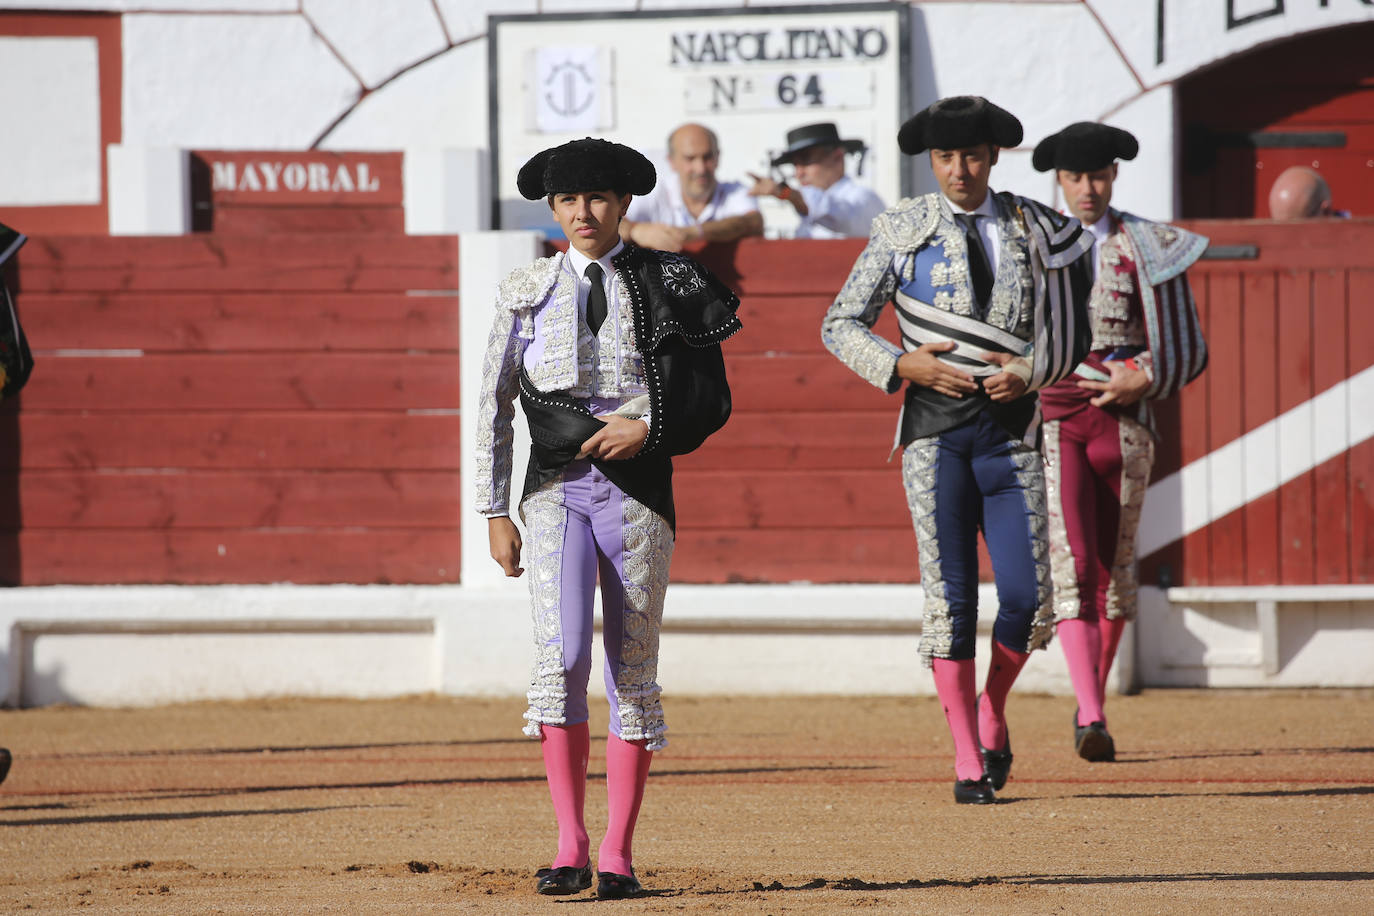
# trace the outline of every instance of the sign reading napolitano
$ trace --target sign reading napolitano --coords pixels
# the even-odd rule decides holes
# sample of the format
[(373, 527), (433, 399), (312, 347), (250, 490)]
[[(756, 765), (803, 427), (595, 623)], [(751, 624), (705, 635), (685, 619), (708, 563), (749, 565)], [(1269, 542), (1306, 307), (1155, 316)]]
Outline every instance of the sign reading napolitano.
[(869, 147), (859, 178), (890, 202), (910, 192), (894, 139), (897, 126), (907, 113), (908, 6), (869, 4), (612, 14), (491, 16), (488, 32), (491, 97), (490, 123), (494, 198), (493, 225), (498, 228), (547, 227), (551, 222), (546, 204), (521, 200), (514, 186), (518, 169), (533, 153), (583, 136), (600, 136), (638, 148), (665, 169), (668, 132), (690, 120), (716, 131), (722, 148), (717, 178), (749, 182), (745, 173), (767, 174), (769, 159), (784, 148), (787, 130), (821, 120), (835, 122), (842, 137), (862, 139)]

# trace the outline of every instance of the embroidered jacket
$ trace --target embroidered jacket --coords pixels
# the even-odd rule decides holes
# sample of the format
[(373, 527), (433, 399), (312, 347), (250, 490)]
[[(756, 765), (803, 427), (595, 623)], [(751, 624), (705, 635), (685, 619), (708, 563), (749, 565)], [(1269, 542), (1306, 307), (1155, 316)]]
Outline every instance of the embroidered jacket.
[[(902, 353), (920, 347), (917, 322), (899, 312), (903, 340), (901, 347), (872, 332), (883, 308), (899, 293), (949, 315), (952, 326), (976, 327), (965, 237), (943, 195), (934, 193), (901, 201), (875, 219), (870, 240), (822, 323), (824, 346), (859, 375), (889, 394), (902, 386), (895, 367)], [(993, 194), (1000, 240), (997, 274), (982, 323), (1023, 342), (1022, 356), (1029, 364), (1028, 392), (1037, 391), (1068, 375), (1088, 351), (1090, 337), (1083, 300), (1087, 289), (1086, 259), (1092, 240), (1077, 222), (1035, 201), (1004, 192)], [(914, 384), (909, 387), (905, 413), (910, 414), (899, 430), (903, 443), (917, 436), (937, 433), (992, 405), (1008, 416), (1003, 422), (1012, 434), (1033, 443), (1039, 430), (1036, 399), (1019, 399), (1011, 405), (995, 405), (985, 397), (954, 399)]]
[(1103, 359), (1114, 350), (1125, 347), (1154, 377), (1142, 400), (1122, 410), (1125, 415), (1152, 427), (1148, 402), (1174, 395), (1204, 370), (1209, 356), (1186, 272), (1207, 248), (1208, 238), (1170, 225), (1154, 222), (1114, 209), (1110, 211), (1112, 230), (1100, 246), (1099, 270), (1087, 303), (1094, 336), (1091, 355), (1075, 370), (1075, 375), (1044, 394), (1046, 417), (1055, 418), (1078, 410), (1097, 393), (1076, 387), (1077, 378), (1109, 379)]
[(719, 343), (739, 330), (737, 297), (702, 266), (684, 256), (627, 245), (613, 260), (618, 292), (598, 335), (590, 332), (577, 307), (577, 281), (563, 252), (514, 271), (501, 283), (483, 367), (483, 385), (479, 396), (476, 461), (477, 509), (484, 514), (508, 512), (512, 454), (512, 423), (522, 370), (533, 390), (572, 399), (599, 398), (625, 401), (647, 394), (652, 418), (649, 435), (638, 455), (624, 462), (650, 461), (690, 451), (724, 423), (731, 409)]

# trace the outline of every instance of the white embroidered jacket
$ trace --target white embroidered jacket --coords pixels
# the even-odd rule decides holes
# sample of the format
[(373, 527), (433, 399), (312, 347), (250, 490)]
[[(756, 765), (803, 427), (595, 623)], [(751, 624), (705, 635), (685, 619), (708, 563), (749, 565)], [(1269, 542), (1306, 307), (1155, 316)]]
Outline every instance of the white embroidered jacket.
[(564, 252), (513, 271), (500, 285), (483, 367), (483, 379), (478, 408), (475, 480), (478, 511), (485, 515), (508, 513), (512, 455), (512, 424), (522, 365), (535, 387), (544, 392), (563, 391), (575, 397), (616, 399), (623, 402), (646, 393), (642, 355), (636, 341), (631, 302), (618, 276), (612, 284), (608, 313), (598, 335), (592, 334), (578, 308), (578, 278)]

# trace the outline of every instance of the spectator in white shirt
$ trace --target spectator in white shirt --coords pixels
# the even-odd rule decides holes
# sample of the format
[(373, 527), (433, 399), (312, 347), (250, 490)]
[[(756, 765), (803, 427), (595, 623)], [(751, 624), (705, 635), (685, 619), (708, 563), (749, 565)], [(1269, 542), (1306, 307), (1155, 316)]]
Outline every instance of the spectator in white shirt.
[(754, 181), (750, 194), (756, 196), (772, 196), (790, 203), (801, 218), (794, 237), (828, 239), (850, 237), (869, 237), (872, 220), (885, 209), (884, 203), (874, 191), (846, 176), (846, 153), (865, 151), (865, 145), (858, 139), (841, 140), (835, 124), (827, 122), (802, 126), (787, 133), (787, 149), (770, 163), (773, 168), (792, 163), (800, 188), (799, 193), (785, 182), (750, 174)]
[(715, 174), (719, 159), (719, 145), (715, 133), (700, 124), (688, 123), (676, 128), (668, 137), (668, 161), (673, 173), (662, 175), (658, 186), (648, 195), (634, 199), (620, 227), (622, 239), (642, 247), (678, 252), (691, 241), (725, 242), (763, 234), (763, 220), (755, 201), (741, 182), (719, 182)]

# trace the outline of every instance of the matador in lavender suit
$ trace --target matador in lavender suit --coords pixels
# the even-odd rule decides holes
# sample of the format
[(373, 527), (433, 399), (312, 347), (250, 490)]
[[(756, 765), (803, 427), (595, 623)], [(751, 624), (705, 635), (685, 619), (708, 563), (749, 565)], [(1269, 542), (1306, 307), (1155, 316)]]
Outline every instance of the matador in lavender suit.
[(1090, 232), (1094, 242), (1094, 277), (1088, 303), (1093, 350), (1071, 377), (1043, 391), (1044, 437), (1057, 633), (1065, 653), (1078, 703), (1074, 721), (1075, 748), (1080, 757), (1092, 761), (1114, 760), (1115, 746), (1104, 713), (1105, 686), (1126, 622), (1136, 616), (1138, 587), (1135, 545), (1141, 509), (1153, 462), (1155, 434), (1149, 404), (1173, 395), (1205, 369), (1208, 354), (1185, 271), (1207, 248), (1207, 238), (1172, 226), (1144, 219), (1109, 207), (1120, 160), (1132, 160), (1139, 150), (1136, 138), (1124, 130), (1095, 122), (1077, 122), (1038, 143), (1032, 163), (1040, 172), (1054, 169), (1068, 208)]
[[(940, 192), (901, 201), (874, 219), (871, 238), (822, 324), (826, 348), (862, 377), (887, 394), (906, 386), (897, 444), (903, 449), (902, 474), (917, 539), (924, 604), (920, 656), (930, 666), (955, 746), (956, 802), (990, 804), (1008, 779), (1012, 758), (1005, 716), (1006, 696), (1033, 648), (1043, 647), (1053, 636), (1044, 478), (1038, 443), (1040, 416), (1035, 392), (1067, 375), (1087, 352), (1087, 324), (1082, 308), (1089, 240), (1078, 224), (1033, 200), (988, 189), (989, 174), (1001, 148), (1020, 144), (1023, 128), (1014, 116), (979, 96), (942, 99), (904, 123), (898, 144), (909, 156), (927, 151)], [(990, 669), (981, 698), (976, 695), (974, 661), (978, 604), (977, 537), (981, 529), (992, 563), (999, 606), (992, 633)], [(901, 346), (876, 335), (872, 328), (889, 301), (896, 307)]]
[[(653, 189), (656, 173), (646, 157), (623, 145), (589, 137), (542, 151), (518, 172), (518, 190), (529, 200), (545, 198), (570, 243), (568, 250), (512, 272), (500, 286), (485, 360), (479, 406), (476, 479), (478, 507), (488, 518), (492, 555), (509, 576), (519, 576), (522, 547), (529, 570), (536, 655), (524, 733), (539, 739), (559, 829), (558, 851), (551, 867), (538, 871), (535, 889), (542, 894), (573, 894), (591, 886), (589, 840), (583, 814), (589, 742), (587, 687), (591, 666), (594, 589), (601, 583), (605, 685), (611, 711), (607, 751), (608, 826), (597, 859), (598, 897), (632, 897), (642, 890), (632, 868), (631, 843), (653, 751), (664, 746), (666, 730), (657, 677), (659, 631), (675, 538), (671, 456), (692, 451), (727, 421), (731, 406), (720, 343), (739, 329), (737, 297), (704, 268), (686, 257), (622, 243), (618, 227), (633, 196)], [(529, 538), (524, 542), (509, 515), (513, 416), (517, 397), (528, 419), (532, 451), (518, 508)]]

